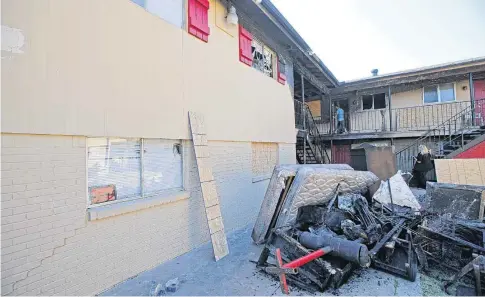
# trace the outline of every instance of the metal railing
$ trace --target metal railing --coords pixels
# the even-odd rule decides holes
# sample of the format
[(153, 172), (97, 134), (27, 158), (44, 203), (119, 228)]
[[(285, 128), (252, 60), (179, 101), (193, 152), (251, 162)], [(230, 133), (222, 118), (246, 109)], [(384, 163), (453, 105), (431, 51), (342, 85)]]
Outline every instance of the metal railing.
[[(387, 109), (368, 110), (349, 112), (345, 112), (345, 123), (348, 133), (385, 132), (399, 132), (420, 131), (425, 132), (429, 130), (471, 106), (469, 101), (461, 101), (456, 102), (441, 103), (399, 108)], [(330, 131), (330, 123), (318, 123), (319, 131), (327, 135), (336, 133), (335, 124), (333, 131)], [(335, 122), (334, 114), (331, 119)]]
[(441, 123), (428, 130), (425, 134), (412, 143), (396, 153), (396, 158), (398, 169), (405, 171), (412, 171), (414, 164), (414, 158), (419, 154), (419, 145), (425, 145), (430, 149), (434, 158), (443, 158), (454, 150), (461, 149), (465, 144), (465, 136), (477, 128), (484, 125), (485, 107), (485, 98), (474, 102), (473, 106), (470, 104), (466, 107)]
[(311, 149), (314, 153), (317, 160), (321, 163), (330, 163), (330, 159), (326, 151), (322, 135), (319, 130), (317, 125), (311, 113), (309, 106), (298, 100), (294, 100), (295, 120), (295, 125), (298, 129), (306, 131), (306, 140)]

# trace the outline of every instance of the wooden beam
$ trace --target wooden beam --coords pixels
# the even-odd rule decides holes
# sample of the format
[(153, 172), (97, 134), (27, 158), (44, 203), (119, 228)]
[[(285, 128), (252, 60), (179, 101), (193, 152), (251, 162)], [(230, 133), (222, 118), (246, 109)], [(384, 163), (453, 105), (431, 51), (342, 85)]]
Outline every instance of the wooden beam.
[(298, 72), (301, 76), (305, 77), (310, 83), (320, 91), (326, 94), (330, 92), (326, 85), (317, 78), (316, 78), (314, 74), (298, 61), (294, 58), (293, 63), (294, 70)]

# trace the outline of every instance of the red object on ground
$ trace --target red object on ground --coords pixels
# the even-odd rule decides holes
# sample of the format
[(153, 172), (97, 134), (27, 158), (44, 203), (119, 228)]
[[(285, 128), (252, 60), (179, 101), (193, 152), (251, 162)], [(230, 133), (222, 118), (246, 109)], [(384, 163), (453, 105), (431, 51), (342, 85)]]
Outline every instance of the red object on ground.
[(482, 142), (470, 148), (454, 157), (454, 159), (458, 159), (477, 158), (485, 158), (485, 141), (482, 141)]
[[(306, 255), (283, 265), (280, 248), (276, 249), (276, 258), (278, 262), (278, 267), (283, 269), (290, 268), (298, 268), (332, 251), (330, 247), (324, 247)], [(287, 284), (285, 272), (281, 271), (279, 275), (282, 292), (285, 294), (289, 294), (289, 289)]]

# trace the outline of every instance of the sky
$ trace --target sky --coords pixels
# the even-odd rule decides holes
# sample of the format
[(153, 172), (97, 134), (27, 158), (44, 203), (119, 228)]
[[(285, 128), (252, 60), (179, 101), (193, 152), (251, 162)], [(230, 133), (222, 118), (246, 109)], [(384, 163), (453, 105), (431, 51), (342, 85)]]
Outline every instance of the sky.
[(379, 69), (379, 74), (391, 73), (403, 70), (422, 67), (478, 57), (485, 57), (485, 0), (271, 0), (274, 4), (305, 40), (316, 54), (340, 81), (349, 80), (371, 76), (370, 71), (375, 68)]

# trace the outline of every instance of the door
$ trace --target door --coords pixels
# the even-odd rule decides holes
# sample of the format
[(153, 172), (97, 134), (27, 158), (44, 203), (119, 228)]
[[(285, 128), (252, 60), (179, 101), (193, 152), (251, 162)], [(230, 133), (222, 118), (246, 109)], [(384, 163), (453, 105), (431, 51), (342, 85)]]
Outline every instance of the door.
[(476, 125), (482, 126), (485, 125), (485, 80), (477, 80), (479, 81), (474, 81), (474, 89), (475, 111), (475, 117)]
[(345, 145), (333, 145), (332, 148), (332, 156), (333, 162), (331, 163), (338, 164), (349, 164), (350, 166), (351, 160), (351, 156), (350, 151), (351, 145), (347, 144), (343, 144)]

